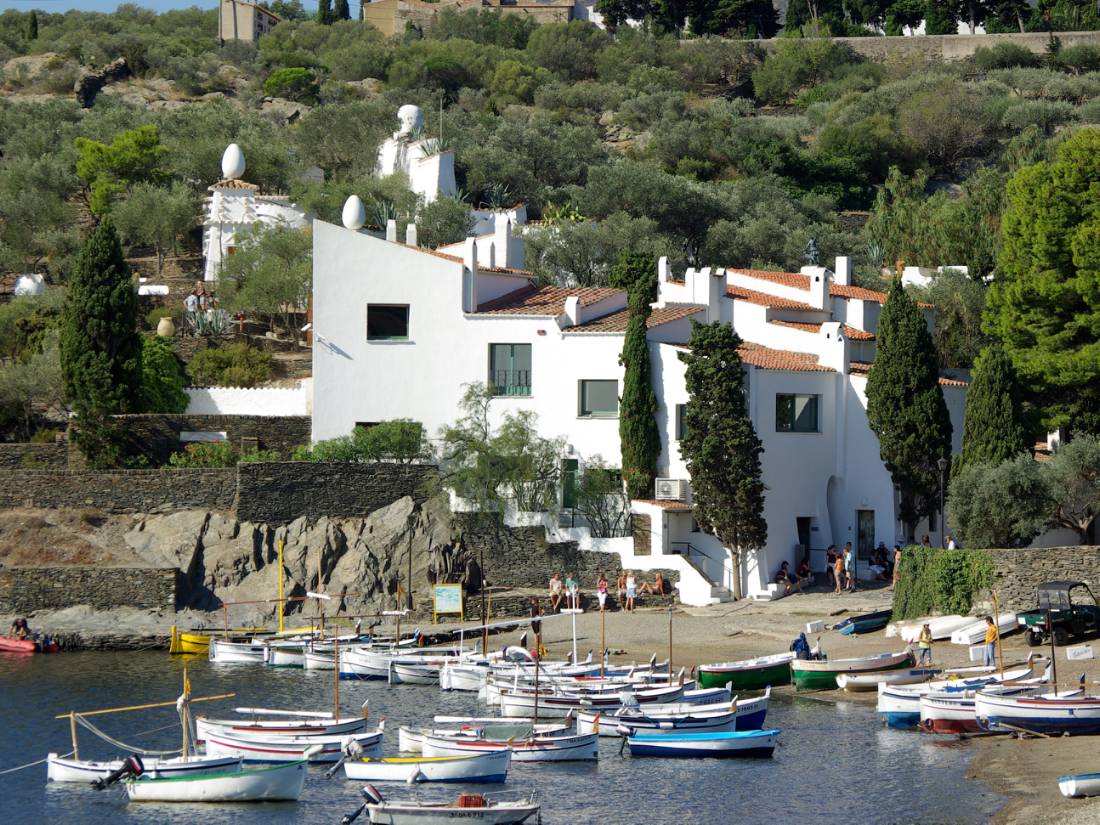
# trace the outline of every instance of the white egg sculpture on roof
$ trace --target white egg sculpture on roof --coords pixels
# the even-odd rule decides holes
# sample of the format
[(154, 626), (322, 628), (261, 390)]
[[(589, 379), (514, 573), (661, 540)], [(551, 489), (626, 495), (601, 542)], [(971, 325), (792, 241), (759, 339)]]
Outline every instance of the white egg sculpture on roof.
[(349, 196), (344, 205), (342, 211), (342, 222), (345, 227), (351, 230), (358, 230), (362, 228), (366, 221), (366, 216), (365, 207), (359, 196), (353, 194)]
[(239, 178), (244, 174), (246, 167), (245, 159), (242, 151), (238, 144), (233, 143), (228, 146), (223, 154), (221, 164), (223, 180), (231, 180)]

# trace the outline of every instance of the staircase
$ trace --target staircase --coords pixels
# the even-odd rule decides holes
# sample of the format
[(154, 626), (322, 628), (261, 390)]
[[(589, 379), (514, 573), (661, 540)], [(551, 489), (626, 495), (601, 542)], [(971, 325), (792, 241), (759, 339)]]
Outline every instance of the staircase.
[(688, 542), (671, 542), (671, 550), (681, 558), (707, 582), (711, 584), (709, 592), (710, 604), (718, 604), (733, 601), (733, 595), (729, 588), (714, 582), (695, 558), (696, 555), (704, 555)]

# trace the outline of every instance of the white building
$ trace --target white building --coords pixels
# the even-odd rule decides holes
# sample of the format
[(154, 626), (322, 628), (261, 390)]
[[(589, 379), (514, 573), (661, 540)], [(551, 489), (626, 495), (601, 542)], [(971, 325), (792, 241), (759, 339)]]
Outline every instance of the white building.
[(245, 170), (245, 160), (238, 144), (230, 144), (223, 155), (222, 164), (223, 178), (208, 188), (211, 194), (205, 203), (203, 232), (204, 281), (216, 281), (223, 260), (234, 253), (238, 244), (258, 225), (271, 226), (282, 224), (294, 228), (304, 229), (308, 224), (306, 213), (283, 195), (261, 195), (258, 186), (240, 179)]
[[(623, 370), (618, 361), (626, 328), (626, 295), (618, 289), (541, 286), (517, 265), (520, 243), (506, 223), (490, 236), (469, 239), (451, 252), (425, 249), (314, 221), (314, 440), (346, 435), (356, 425), (403, 417), (422, 421), (430, 434), (454, 420), (465, 384), (482, 381), (498, 389), (497, 416), (509, 410), (534, 410), (545, 436), (566, 436), (565, 468), (599, 454), (613, 467), (620, 461), (617, 413)], [(768, 598), (775, 590), (771, 582), (781, 561), (797, 562), (805, 547), (820, 571), (826, 546), (851, 541), (863, 560), (880, 541), (890, 546), (902, 536), (893, 487), (865, 415), (867, 376), (874, 354), (878, 318), (885, 294), (851, 285), (849, 260), (839, 257), (835, 273), (815, 266), (796, 274), (717, 269), (690, 270), (676, 279), (662, 259), (659, 268), (659, 298), (649, 323), (650, 354), (663, 448), (659, 463), (658, 500), (632, 503), (641, 524), (649, 519), (649, 556), (623, 556), (630, 567), (674, 567), (682, 572), (681, 597), (691, 604), (725, 598), (734, 576), (727, 554), (715, 538), (695, 531), (690, 508), (690, 482), (676, 443), (686, 392), (680, 354), (690, 338), (690, 319), (730, 322), (745, 342), (742, 353), (747, 376), (749, 414), (764, 445), (763, 467), (769, 535), (767, 546), (749, 556), (739, 573), (746, 594)], [(961, 438), (965, 383), (943, 378), (958, 449)]]

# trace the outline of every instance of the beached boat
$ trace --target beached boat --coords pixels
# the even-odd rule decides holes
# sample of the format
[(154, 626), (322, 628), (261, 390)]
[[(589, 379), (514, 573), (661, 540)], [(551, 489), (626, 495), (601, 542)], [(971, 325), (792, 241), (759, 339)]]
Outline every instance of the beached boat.
[(728, 686), (734, 691), (763, 689), (769, 686), (789, 685), (791, 678), (790, 663), (795, 659), (795, 654), (792, 652), (738, 661), (698, 666), (697, 672), (699, 685), (704, 688)]
[(210, 632), (199, 630), (182, 631), (173, 625), (170, 632), (170, 640), (169, 653), (174, 655), (181, 654), (208, 654), (211, 637)]
[(953, 615), (930, 617), (887, 625), (885, 635), (888, 639), (897, 636), (907, 642), (916, 643), (924, 624), (928, 624), (933, 640), (942, 640), (949, 639), (955, 630), (970, 624), (975, 620), (972, 616)]
[(57, 643), (49, 639), (40, 640), (28, 639), (20, 639), (7, 636), (0, 636), (0, 653), (18, 653), (25, 654), (58, 652), (59, 648)]
[(935, 691), (920, 696), (920, 728), (926, 732), (940, 734), (954, 734), (975, 733), (981, 730), (975, 715), (975, 691), (968, 690), (959, 692), (949, 692)]
[(646, 734), (627, 737), (626, 742), (633, 756), (686, 757), (702, 758), (733, 757), (772, 757), (780, 730), (772, 729), (756, 731), (659, 735)]
[[(985, 619), (974, 620), (969, 624), (955, 630), (951, 635), (950, 639), (953, 644), (966, 645), (974, 645), (984, 641), (988, 626)], [(996, 619), (1000, 636), (1004, 636), (1018, 629), (1017, 618), (1017, 612), (999, 614)]]
[[(242, 760), (237, 757), (209, 757), (192, 755), (167, 759), (148, 758), (142, 759), (143, 775), (155, 778), (186, 776), (216, 772), (225, 773), (241, 770)], [(89, 783), (97, 779), (105, 778), (124, 767), (125, 760), (121, 759), (105, 761), (70, 759), (51, 752), (47, 758), (47, 781)]]
[(885, 628), (889, 621), (893, 610), (884, 610), (850, 617), (835, 625), (834, 629), (845, 635), (852, 635), (873, 632)]
[(904, 670), (891, 670), (860, 673), (837, 674), (836, 681), (838, 688), (850, 692), (864, 692), (877, 691), (880, 684), (893, 685), (910, 685), (929, 681), (943, 672), (939, 670), (923, 668), (913, 668)]
[(290, 764), (233, 772), (212, 773), (193, 776), (162, 778), (145, 778), (141, 776), (126, 781), (125, 786), (129, 800), (137, 802), (199, 802), (208, 803), (282, 801), (293, 801), (298, 799), (302, 791), (307, 773), (307, 765), (303, 760)]
[(367, 785), (362, 792), (367, 801), (356, 811), (340, 820), (351, 825), (365, 809), (368, 813), (369, 822), (379, 825), (437, 825), (458, 820), (479, 825), (519, 825), (539, 813), (540, 807), (535, 794), (500, 794), (461, 793), (453, 803), (447, 804), (436, 802), (388, 802), (372, 785)]
[(1057, 778), (1059, 789), (1064, 796), (1074, 798), (1100, 795), (1100, 772), (1090, 774), (1068, 775)]
[(798, 690), (828, 690), (837, 688), (836, 676), (840, 674), (860, 673), (908, 668), (913, 667), (913, 656), (909, 650), (897, 653), (885, 653), (874, 656), (833, 660), (794, 660), (791, 664), (792, 678)]
[(905, 686), (880, 685), (876, 711), (889, 728), (904, 729), (917, 727), (921, 720), (920, 696), (933, 692), (958, 693), (967, 690), (975, 690), (987, 685), (1009, 683), (1029, 679), (1034, 671), (1030, 664), (1005, 670), (1002, 675), (987, 668), (968, 668), (941, 674), (946, 677), (935, 681)]
[(307, 759), (311, 762), (334, 762), (339, 760), (345, 747), (351, 744), (357, 745), (366, 756), (381, 757), (383, 734), (381, 730), (366, 733), (336, 736), (308, 736), (244, 735), (232, 734), (219, 731), (207, 734), (205, 741), (207, 755), (237, 756), (249, 762), (292, 762)]
[(591, 733), (581, 735), (533, 736), (522, 739), (489, 739), (463, 735), (448, 735), (426, 734), (423, 739), (422, 752), (424, 756), (452, 756), (512, 749), (514, 762), (594, 760), (598, 758), (598, 734)]
[(1001, 729), (1006, 731), (1018, 729), (1045, 734), (1089, 734), (1100, 733), (1100, 696), (1087, 696), (1079, 694), (1008, 695), (992, 690), (982, 690), (975, 695), (974, 710), (979, 728), (987, 730)]
[(445, 757), (406, 757), (348, 760), (343, 765), (347, 778), (356, 780), (406, 782), (459, 782), (496, 783), (506, 781), (512, 754), (510, 750), (505, 749), (500, 751)]

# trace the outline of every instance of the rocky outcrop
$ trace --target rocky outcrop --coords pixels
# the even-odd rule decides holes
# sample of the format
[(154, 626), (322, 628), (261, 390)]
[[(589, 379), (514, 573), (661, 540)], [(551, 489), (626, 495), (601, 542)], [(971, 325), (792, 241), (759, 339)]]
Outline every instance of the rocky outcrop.
[(88, 108), (92, 106), (98, 94), (107, 84), (123, 80), (129, 77), (131, 73), (125, 59), (120, 57), (98, 70), (88, 69), (81, 69), (74, 85), (74, 93), (78, 102), (82, 108)]

